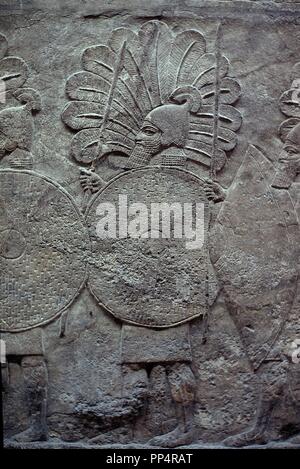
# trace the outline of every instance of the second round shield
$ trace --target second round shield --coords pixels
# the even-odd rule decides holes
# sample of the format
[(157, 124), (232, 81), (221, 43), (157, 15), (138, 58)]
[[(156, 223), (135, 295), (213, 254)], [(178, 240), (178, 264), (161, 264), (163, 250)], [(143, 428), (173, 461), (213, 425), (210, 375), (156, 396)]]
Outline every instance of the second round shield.
[[(125, 173), (111, 181), (92, 201), (87, 212), (87, 222), (92, 245), (92, 255), (89, 268), (89, 287), (98, 302), (117, 318), (125, 322), (142, 326), (159, 328), (174, 326), (206, 313), (208, 297), (208, 268), (209, 260), (207, 246), (207, 237), (209, 209), (202, 182), (198, 177), (184, 170), (155, 167), (146, 167)], [(103, 235), (102, 227), (108, 231)], [(180, 227), (183, 233), (180, 237)]]

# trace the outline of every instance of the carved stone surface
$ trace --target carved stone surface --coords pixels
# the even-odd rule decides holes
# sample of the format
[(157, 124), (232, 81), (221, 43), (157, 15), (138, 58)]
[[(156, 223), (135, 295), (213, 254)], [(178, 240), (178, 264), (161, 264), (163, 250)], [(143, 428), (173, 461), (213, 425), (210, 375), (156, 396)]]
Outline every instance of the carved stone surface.
[[(300, 3), (291, 1), (151, 0), (70, 0), (48, 3), (28, 0), (0, 10), (0, 331), (6, 346), (6, 362), (1, 364), (5, 446), (11, 448), (190, 447), (300, 447), (300, 292), (299, 288), (300, 144)], [(197, 248), (188, 249), (189, 236), (175, 237), (179, 222), (174, 213), (151, 230), (152, 204), (161, 203), (198, 208), (198, 227), (204, 238)], [(170, 221), (170, 237), (164, 222)], [(145, 208), (149, 217), (140, 216)]]

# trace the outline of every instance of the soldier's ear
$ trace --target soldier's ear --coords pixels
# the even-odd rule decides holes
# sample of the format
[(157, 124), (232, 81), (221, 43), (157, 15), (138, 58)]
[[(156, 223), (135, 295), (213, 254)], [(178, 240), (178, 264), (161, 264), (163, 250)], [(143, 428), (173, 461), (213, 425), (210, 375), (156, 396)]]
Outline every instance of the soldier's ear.
[(294, 128), (300, 123), (300, 119), (298, 118), (289, 118), (282, 123), (279, 128), (279, 134), (280, 138), (284, 143), (290, 131)]
[(41, 106), (42, 106), (40, 94), (35, 90), (31, 88), (22, 88), (17, 90), (13, 93), (15, 98), (23, 104), (26, 105), (29, 110), (37, 112), (41, 110)]
[(10, 140), (12, 139), (7, 138), (6, 142), (5, 143), (5, 149), (7, 152), (11, 152), (15, 150), (16, 149), (18, 145), (16, 141)]
[(200, 110), (202, 101), (201, 95), (198, 89), (193, 86), (186, 86), (178, 88), (173, 92), (169, 98), (171, 102), (175, 102), (177, 104), (182, 104), (187, 103), (189, 111), (192, 113), (196, 113)]

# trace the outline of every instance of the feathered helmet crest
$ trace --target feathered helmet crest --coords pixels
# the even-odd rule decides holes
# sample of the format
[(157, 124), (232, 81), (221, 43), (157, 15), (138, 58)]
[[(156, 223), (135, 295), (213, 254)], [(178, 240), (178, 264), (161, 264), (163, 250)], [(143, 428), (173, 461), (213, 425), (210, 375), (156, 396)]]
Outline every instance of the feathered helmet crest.
[[(300, 62), (293, 67), (291, 75), (291, 87), (281, 95), (279, 103), (280, 109), (283, 114), (289, 118), (283, 121), (279, 128), (279, 134), (282, 141), (285, 142), (287, 137), (300, 123)], [(299, 133), (300, 136), (300, 130)]]
[(130, 156), (135, 144), (135, 138), (140, 130), (146, 116), (165, 105), (176, 105), (179, 111), (187, 117), (188, 127), (184, 142), (184, 150), (187, 158), (196, 162), (209, 169), (213, 163), (216, 170), (220, 170), (226, 162), (226, 154), (236, 146), (236, 132), (241, 124), (241, 116), (233, 105), (240, 96), (240, 88), (236, 80), (228, 77), (228, 59), (218, 52), (210, 53), (206, 52), (206, 42), (202, 34), (196, 30), (188, 30), (175, 34), (165, 23), (158, 21), (151, 21), (142, 25), (138, 33), (126, 28), (119, 28), (113, 31), (106, 45), (98, 45), (85, 49), (82, 56), (83, 71), (74, 74), (67, 80), (66, 92), (70, 100), (62, 114), (62, 118), (66, 125), (76, 131), (71, 144), (71, 154), (79, 163), (91, 163), (109, 152), (118, 152)]

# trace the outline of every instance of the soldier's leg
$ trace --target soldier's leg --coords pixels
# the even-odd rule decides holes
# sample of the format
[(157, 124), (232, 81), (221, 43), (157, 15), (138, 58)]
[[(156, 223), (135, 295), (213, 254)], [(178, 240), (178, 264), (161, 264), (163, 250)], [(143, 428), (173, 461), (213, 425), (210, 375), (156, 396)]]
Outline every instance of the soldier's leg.
[[(293, 347), (292, 351), (291, 362), (289, 367), (288, 380), (289, 380), (288, 385), (289, 397), (291, 398), (294, 405), (295, 414), (298, 418), (300, 414), (300, 349), (295, 350)], [(289, 438), (287, 441), (293, 445), (300, 445), (300, 433), (297, 433)], [(299, 348), (299, 342), (297, 345)]]
[(300, 434), (298, 434), (294, 436), (289, 439), (288, 442), (292, 445), (299, 445), (300, 447)]
[(47, 374), (47, 370), (43, 356), (24, 356), (21, 363), (23, 372), (26, 396), (28, 404), (30, 425), (28, 429), (14, 436), (14, 440), (23, 442), (38, 441), (45, 441), (47, 438), (46, 412), (47, 408), (47, 387), (48, 381)]
[(145, 368), (139, 364), (122, 364), (122, 393), (123, 397), (129, 397), (129, 398), (134, 396), (142, 398), (146, 394), (148, 393), (148, 377), (147, 372)]
[(195, 438), (194, 413), (195, 397), (196, 383), (194, 374), (189, 364), (187, 363), (176, 363), (167, 367), (168, 378), (170, 386), (172, 397), (176, 406), (177, 421), (178, 421), (177, 427), (172, 431), (166, 434), (153, 438), (149, 443), (156, 446), (174, 447), (191, 443)]
[(8, 364), (7, 362), (5, 363), (1, 363), (1, 382), (2, 392), (7, 392), (9, 382), (8, 373)]
[[(77, 413), (82, 416), (92, 417), (97, 421), (97, 425), (105, 430), (118, 427), (131, 421), (138, 417), (144, 407), (148, 394), (148, 376), (145, 368), (140, 364), (122, 364), (122, 395), (116, 398), (104, 400), (94, 405), (79, 404), (76, 408)], [(95, 437), (90, 440), (93, 443), (97, 443), (101, 435)]]
[(258, 375), (260, 383), (260, 397), (254, 425), (249, 430), (225, 439), (224, 444), (227, 446), (236, 447), (240, 447), (255, 444), (265, 444), (268, 440), (267, 432), (273, 409), (276, 406), (280, 399), (287, 381), (287, 377), (288, 361), (283, 358), (281, 361), (272, 361), (263, 363), (258, 371)]

